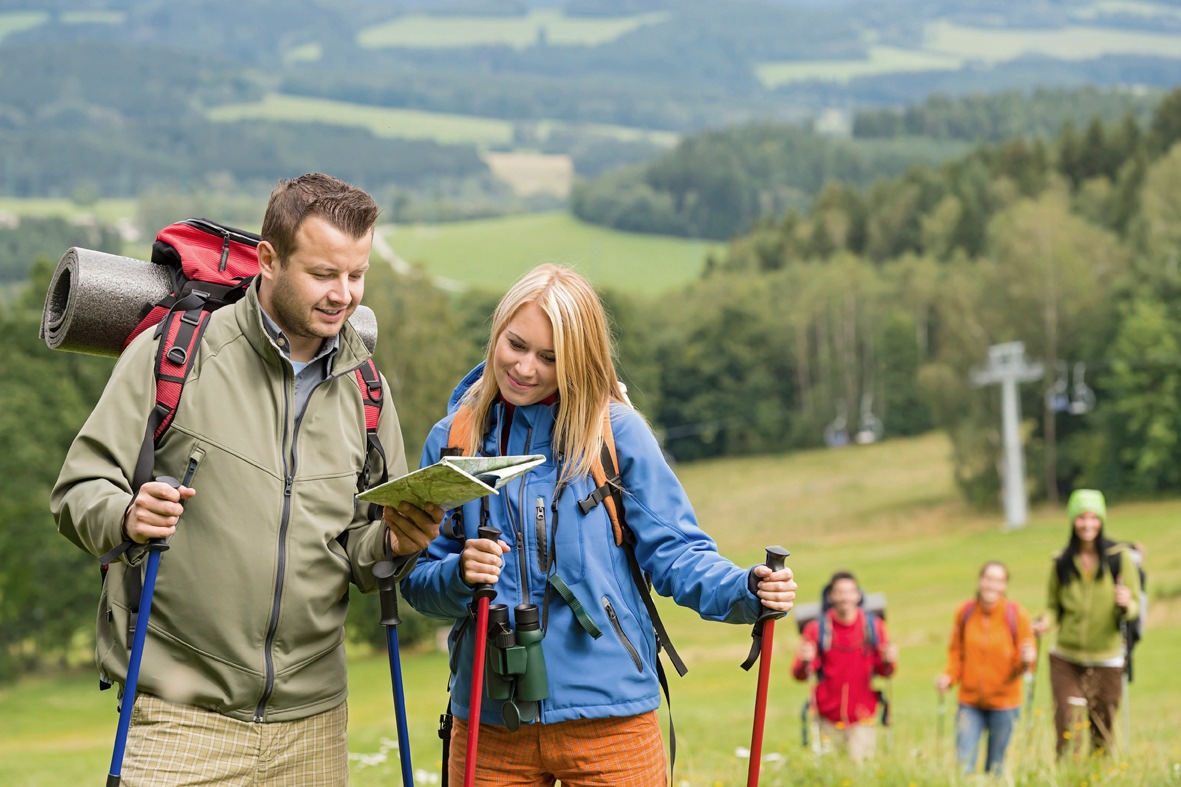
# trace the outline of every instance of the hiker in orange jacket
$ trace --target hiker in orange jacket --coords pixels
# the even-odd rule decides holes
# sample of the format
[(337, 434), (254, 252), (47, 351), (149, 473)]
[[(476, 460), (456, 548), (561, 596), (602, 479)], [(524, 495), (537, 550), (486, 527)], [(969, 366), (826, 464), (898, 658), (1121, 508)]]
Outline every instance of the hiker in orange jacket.
[(1019, 603), (1005, 599), (1009, 571), (1001, 562), (989, 561), (981, 569), (975, 598), (965, 602), (957, 609), (948, 651), (947, 666), (934, 682), (941, 695), (956, 683), (960, 684), (956, 732), (957, 761), (967, 774), (976, 770), (979, 742), (984, 730), (988, 731), (986, 772), (1000, 772), (1013, 727), (1022, 703), (1022, 677), (1036, 661), (1036, 647), (1029, 614)]

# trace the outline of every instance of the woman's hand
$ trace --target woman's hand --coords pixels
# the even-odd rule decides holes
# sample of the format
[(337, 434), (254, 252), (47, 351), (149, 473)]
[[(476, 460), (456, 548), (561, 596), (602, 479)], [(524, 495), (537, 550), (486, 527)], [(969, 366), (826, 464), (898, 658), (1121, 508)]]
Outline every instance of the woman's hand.
[(757, 595), (764, 606), (778, 612), (788, 612), (793, 608), (797, 587), (792, 570), (788, 566), (773, 572), (770, 567), (763, 565), (754, 567), (754, 575), (759, 578)]
[(1131, 590), (1122, 583), (1122, 577), (1117, 577), (1114, 592), (1116, 606), (1126, 610), (1130, 604), (1132, 597)]
[(1046, 615), (1044, 613), (1036, 618), (1031, 622), (1031, 628), (1035, 636), (1039, 638), (1043, 636), (1049, 628), (1049, 621)]
[(941, 695), (949, 689), (952, 684), (951, 678), (945, 674), (940, 674), (935, 680), (935, 688)]
[(461, 578), (469, 585), (492, 584), (498, 582), (504, 563), (503, 555), (509, 552), (510, 548), (503, 540), (495, 541), (488, 539), (466, 539), (460, 559)]

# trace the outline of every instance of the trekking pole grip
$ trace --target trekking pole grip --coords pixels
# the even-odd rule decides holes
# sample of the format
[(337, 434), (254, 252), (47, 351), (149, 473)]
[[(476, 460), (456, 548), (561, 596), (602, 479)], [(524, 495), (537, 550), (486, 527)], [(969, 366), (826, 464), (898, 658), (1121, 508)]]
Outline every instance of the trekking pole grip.
[(396, 568), (393, 562), (389, 560), (382, 560), (373, 566), (373, 574), (377, 581), (379, 592), (381, 615), (380, 625), (388, 627), (396, 627), (402, 623), (399, 615), (396, 585)]
[[(161, 552), (168, 550), (169, 546), (165, 538), (154, 538), (148, 540), (145, 545), (147, 550)], [(157, 482), (164, 483), (175, 489), (178, 489), (184, 484), (173, 476), (160, 476), (155, 479)], [(181, 502), (182, 508), (185, 503), (182, 498)]]
[[(791, 554), (789, 550), (777, 545), (765, 547), (765, 565), (770, 568), (773, 572), (781, 570), (786, 567), (786, 558)], [(760, 620), (777, 619), (786, 615), (788, 613), (771, 610), (764, 606), (760, 616)]]
[[(477, 604), (480, 599), (485, 598), (490, 599), (496, 596), (496, 592), (493, 584), (489, 583), (481, 583), (474, 586), (475, 595), (473, 599), (473, 604)], [(493, 526), (483, 525), (478, 528), (478, 536), (482, 539), (486, 539), (498, 542), (502, 532)]]

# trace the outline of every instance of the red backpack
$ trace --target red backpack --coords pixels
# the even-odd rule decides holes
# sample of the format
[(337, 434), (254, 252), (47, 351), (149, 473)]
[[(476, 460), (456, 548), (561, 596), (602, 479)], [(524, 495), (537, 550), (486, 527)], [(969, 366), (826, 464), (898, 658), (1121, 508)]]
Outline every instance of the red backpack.
[[(133, 496), (150, 477), (154, 468), (154, 450), (173, 421), (191, 364), (213, 311), (242, 299), (259, 271), (257, 251), (261, 236), (205, 219), (191, 218), (168, 225), (157, 234), (150, 261), (168, 268), (173, 282), (172, 292), (151, 307), (124, 342), (123, 349), (146, 330), (155, 326), (155, 335), (160, 339), (155, 362), (156, 402), (149, 414), (143, 442), (132, 482)], [(383, 400), (381, 378), (371, 357), (353, 372), (364, 404), (367, 449), (365, 464), (358, 484), (368, 488), (370, 460), (374, 452), (383, 459), (381, 484), (387, 480), (384, 451), (376, 433)], [(133, 633), (138, 605), (138, 592), (129, 587), (129, 631)], [(131, 544), (125, 542), (100, 558), (105, 576), (106, 565), (119, 557)], [(138, 571), (126, 574), (138, 581)]]

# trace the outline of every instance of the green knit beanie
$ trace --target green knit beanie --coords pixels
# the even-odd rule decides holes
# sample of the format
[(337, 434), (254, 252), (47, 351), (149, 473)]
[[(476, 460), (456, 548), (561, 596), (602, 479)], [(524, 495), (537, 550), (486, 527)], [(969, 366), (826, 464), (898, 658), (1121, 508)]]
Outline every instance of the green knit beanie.
[(1072, 523), (1084, 512), (1094, 513), (1098, 516), (1102, 524), (1106, 525), (1106, 505), (1103, 493), (1097, 490), (1089, 489), (1076, 489), (1071, 495), (1067, 504), (1068, 521)]

